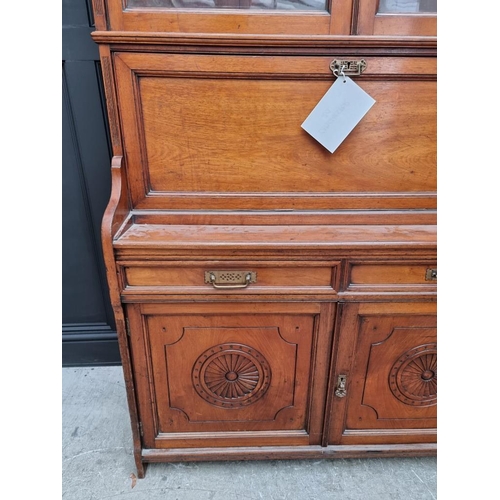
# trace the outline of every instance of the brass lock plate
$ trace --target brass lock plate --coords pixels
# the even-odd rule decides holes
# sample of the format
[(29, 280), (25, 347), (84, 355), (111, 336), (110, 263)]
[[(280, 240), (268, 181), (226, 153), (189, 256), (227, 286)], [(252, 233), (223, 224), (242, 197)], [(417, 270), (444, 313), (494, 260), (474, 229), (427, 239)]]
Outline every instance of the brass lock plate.
[(437, 269), (428, 268), (426, 271), (425, 278), (426, 281), (437, 281)]
[(358, 76), (362, 74), (365, 70), (367, 66), (367, 62), (363, 59), (358, 60), (336, 59), (330, 63), (330, 68), (336, 77), (342, 74), (349, 76)]
[(342, 398), (346, 396), (347, 394), (346, 387), (347, 379), (347, 375), (343, 374), (339, 375), (338, 376), (337, 381), (337, 385), (334, 393), (336, 397)]

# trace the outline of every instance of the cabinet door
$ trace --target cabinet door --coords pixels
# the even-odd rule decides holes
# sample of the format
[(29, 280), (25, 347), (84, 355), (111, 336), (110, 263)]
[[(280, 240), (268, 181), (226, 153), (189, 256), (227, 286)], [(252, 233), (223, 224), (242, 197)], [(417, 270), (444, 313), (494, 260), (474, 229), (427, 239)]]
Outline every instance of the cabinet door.
[(436, 36), (437, 32), (437, 0), (359, 0), (359, 8), (355, 31), (359, 35), (397, 35), (420, 36)]
[(351, 20), (352, 0), (337, 2), (330, 0), (107, 0), (111, 30), (127, 30), (147, 32), (202, 33), (265, 34), (309, 34), (313, 35), (342, 34), (349, 34)]
[[(332, 403), (329, 418), (329, 440), (331, 444), (421, 443), (435, 441), (437, 386), (437, 348), (435, 303), (362, 303), (345, 305), (339, 331), (338, 348), (334, 366), (330, 396)], [(344, 378), (346, 387), (341, 387)]]
[(326, 386), (326, 367), (331, 336), (333, 311), (331, 305), (305, 304), (200, 304), (153, 305), (128, 305), (134, 373), (145, 445), (149, 448), (168, 448), (191, 447), (303, 445), (320, 444)]

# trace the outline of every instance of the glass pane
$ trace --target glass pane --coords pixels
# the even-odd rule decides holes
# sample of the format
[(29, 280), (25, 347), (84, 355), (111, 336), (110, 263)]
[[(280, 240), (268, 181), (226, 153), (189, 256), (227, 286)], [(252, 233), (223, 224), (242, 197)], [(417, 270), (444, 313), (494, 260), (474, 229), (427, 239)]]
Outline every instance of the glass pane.
[(195, 9), (258, 9), (281, 10), (301, 10), (326, 11), (326, 0), (128, 0), (127, 7), (134, 8), (168, 8)]
[(437, 13), (437, 0), (380, 0), (378, 13), (428, 13)]

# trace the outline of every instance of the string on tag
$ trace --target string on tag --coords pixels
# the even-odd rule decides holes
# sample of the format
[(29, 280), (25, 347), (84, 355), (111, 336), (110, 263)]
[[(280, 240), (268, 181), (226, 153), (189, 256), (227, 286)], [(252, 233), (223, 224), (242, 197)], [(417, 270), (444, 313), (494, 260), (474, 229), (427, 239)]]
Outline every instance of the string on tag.
[(346, 76), (344, 72), (345, 65), (342, 65), (339, 71), (336, 67), (333, 71), (333, 73), (338, 79), (341, 75), (343, 78), (343, 83), (346, 83)]

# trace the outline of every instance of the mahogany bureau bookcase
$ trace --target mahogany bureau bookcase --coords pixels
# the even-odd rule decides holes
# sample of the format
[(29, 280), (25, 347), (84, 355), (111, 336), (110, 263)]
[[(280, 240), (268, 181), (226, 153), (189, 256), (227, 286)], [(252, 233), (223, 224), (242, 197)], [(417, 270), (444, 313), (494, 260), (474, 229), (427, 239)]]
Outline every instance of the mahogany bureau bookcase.
[[(207, 460), (430, 455), (436, 452), (437, 339), (436, 332), (436, 1), (419, 0), (93, 0), (96, 29), (92, 38), (99, 44), (113, 152), (111, 197), (102, 224), (102, 240), (125, 377), (137, 468), (141, 478), (148, 462)], [(332, 155), (300, 126), (335, 81), (340, 69), (377, 102)]]

